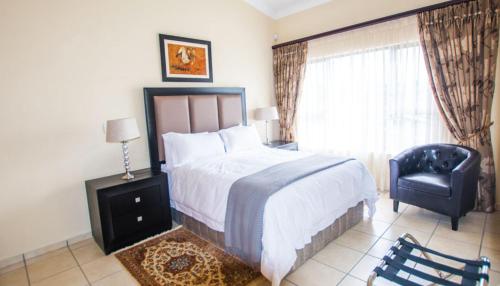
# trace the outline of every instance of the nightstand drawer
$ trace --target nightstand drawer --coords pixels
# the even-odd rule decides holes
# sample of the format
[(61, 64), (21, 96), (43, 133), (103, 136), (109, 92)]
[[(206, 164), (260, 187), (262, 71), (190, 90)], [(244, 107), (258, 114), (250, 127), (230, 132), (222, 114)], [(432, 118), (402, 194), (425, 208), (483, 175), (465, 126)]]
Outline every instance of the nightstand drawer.
[(119, 239), (119, 238), (127, 236), (136, 232), (160, 225), (163, 221), (162, 214), (163, 216), (162, 208), (159, 206), (140, 210), (114, 219), (113, 227), (114, 233), (115, 238)]
[(112, 216), (115, 217), (123, 215), (142, 208), (148, 206), (155, 206), (160, 205), (161, 201), (161, 191), (159, 185), (156, 185), (148, 187), (117, 195), (110, 197), (110, 201)]

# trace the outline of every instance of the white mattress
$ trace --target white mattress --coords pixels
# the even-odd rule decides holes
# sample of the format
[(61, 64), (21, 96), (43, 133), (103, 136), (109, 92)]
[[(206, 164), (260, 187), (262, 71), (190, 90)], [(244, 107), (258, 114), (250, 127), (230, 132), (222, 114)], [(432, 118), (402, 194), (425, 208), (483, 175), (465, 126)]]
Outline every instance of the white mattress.
[[(374, 204), (377, 199), (376, 186), (372, 177), (361, 162), (354, 160), (318, 173), (293, 183), (271, 196), (266, 204), (264, 213), (263, 246), (261, 272), (277, 286), (281, 280), (289, 271), (296, 260), (296, 249), (301, 249), (311, 241), (311, 237), (334, 222), (339, 217), (346, 213), (348, 209), (363, 200), (369, 205), (370, 211), (374, 213)], [(228, 195), (232, 183), (238, 179), (279, 163), (311, 155), (304, 152), (290, 151), (263, 147), (258, 149), (203, 159), (176, 168), (168, 172), (171, 203), (172, 207), (204, 223), (213, 230), (224, 232), (225, 213)]]

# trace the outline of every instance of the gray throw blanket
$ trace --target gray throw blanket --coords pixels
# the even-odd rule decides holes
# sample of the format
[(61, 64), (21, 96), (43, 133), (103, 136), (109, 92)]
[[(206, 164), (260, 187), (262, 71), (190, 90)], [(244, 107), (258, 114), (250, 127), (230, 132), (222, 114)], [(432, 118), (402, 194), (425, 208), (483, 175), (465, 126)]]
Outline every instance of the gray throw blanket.
[(262, 247), (263, 225), (263, 216), (266, 203), (270, 196), (292, 183), (301, 179), (319, 172), (342, 164), (353, 159), (333, 157), (318, 155), (313, 155), (300, 159), (286, 162), (278, 164), (248, 176), (239, 179), (235, 182), (231, 186), (228, 198), (225, 220), (225, 243), (227, 251), (239, 257), (252, 266), (256, 268), (260, 266)]

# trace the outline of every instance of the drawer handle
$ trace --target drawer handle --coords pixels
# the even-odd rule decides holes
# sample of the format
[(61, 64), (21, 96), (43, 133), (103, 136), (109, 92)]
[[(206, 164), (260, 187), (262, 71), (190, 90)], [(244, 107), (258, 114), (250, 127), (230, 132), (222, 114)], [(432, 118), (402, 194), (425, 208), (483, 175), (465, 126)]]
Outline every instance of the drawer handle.
[(141, 197), (135, 197), (135, 203), (140, 203), (141, 201)]
[(143, 218), (142, 216), (138, 216), (137, 218), (137, 222), (142, 222)]

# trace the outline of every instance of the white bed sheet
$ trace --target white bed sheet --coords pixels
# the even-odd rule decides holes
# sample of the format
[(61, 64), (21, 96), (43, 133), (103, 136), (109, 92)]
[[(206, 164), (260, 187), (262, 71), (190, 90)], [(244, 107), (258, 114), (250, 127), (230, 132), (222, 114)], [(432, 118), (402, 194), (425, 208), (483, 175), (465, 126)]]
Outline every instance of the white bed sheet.
[[(311, 237), (334, 222), (339, 217), (346, 213), (348, 209), (363, 200), (368, 204), (371, 213), (375, 212), (374, 204), (377, 199), (376, 185), (366, 167), (360, 161), (354, 160), (318, 173), (293, 183), (271, 196), (266, 204), (264, 213), (263, 248), (261, 263), (261, 271), (265, 277), (271, 280), (273, 285), (278, 285), (291, 268), (296, 260), (296, 249), (300, 249), (311, 242)], [(268, 148), (263, 147), (258, 149), (207, 158), (175, 168), (168, 172), (171, 204), (174, 208), (204, 223), (213, 230), (223, 231), (228, 194), (232, 183), (238, 179), (279, 163), (297, 159), (310, 155), (309, 153)]]

